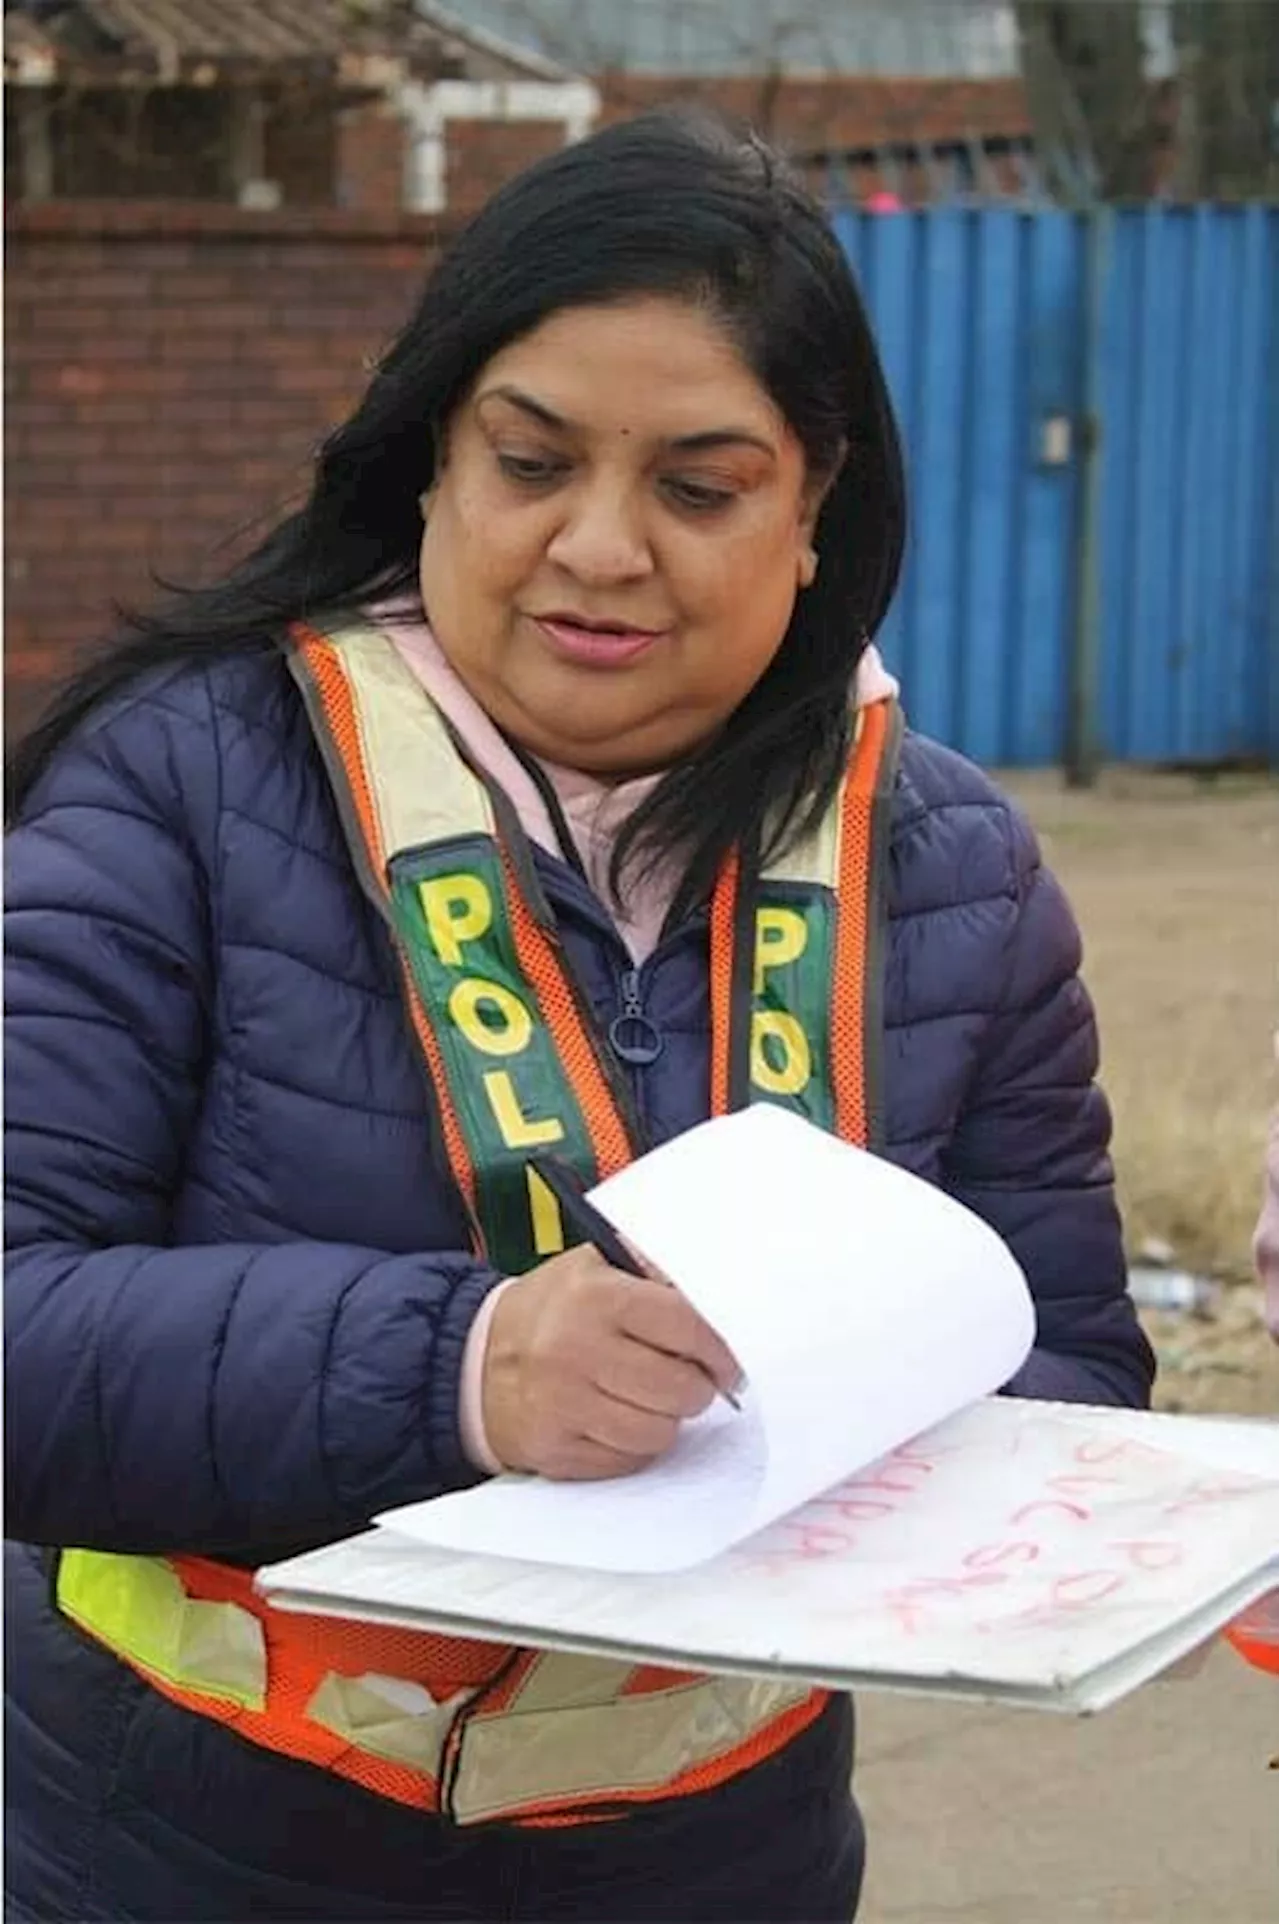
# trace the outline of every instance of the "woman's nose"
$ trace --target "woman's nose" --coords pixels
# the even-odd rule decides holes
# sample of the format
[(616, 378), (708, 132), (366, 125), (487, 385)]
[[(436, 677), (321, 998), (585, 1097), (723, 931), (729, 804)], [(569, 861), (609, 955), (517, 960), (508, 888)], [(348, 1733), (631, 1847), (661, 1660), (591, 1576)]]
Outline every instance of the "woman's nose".
[(624, 498), (620, 491), (601, 489), (586, 492), (570, 504), (565, 517), (548, 546), (548, 559), (586, 584), (601, 585), (640, 577), (653, 572), (653, 557), (638, 505)]

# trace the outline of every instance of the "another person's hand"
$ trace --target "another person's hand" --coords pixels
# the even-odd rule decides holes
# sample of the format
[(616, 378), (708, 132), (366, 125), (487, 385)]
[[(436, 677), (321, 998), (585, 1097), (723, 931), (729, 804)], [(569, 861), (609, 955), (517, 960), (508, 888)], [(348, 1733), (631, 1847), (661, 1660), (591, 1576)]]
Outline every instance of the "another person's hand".
[(591, 1247), (579, 1247), (552, 1258), (504, 1288), (494, 1310), (484, 1360), (482, 1384), (483, 1423), (490, 1448), (505, 1467), (563, 1480), (622, 1476), (645, 1466), (670, 1448), (683, 1421), (706, 1410), (718, 1390), (733, 1392), (741, 1375), (727, 1346), (677, 1290), (657, 1280), (629, 1278), (614, 1269)]

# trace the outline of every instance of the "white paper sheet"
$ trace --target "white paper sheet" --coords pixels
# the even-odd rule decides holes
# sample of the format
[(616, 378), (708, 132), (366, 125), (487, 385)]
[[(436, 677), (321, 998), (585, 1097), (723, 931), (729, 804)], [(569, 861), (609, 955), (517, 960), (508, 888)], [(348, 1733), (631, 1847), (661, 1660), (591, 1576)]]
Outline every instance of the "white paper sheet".
[(679, 1287), (736, 1354), (750, 1383), (739, 1414), (718, 1403), (684, 1431), (668, 1456), (633, 1477), (594, 1484), (511, 1477), (386, 1514), (379, 1524), (436, 1547), (621, 1572), (660, 1572), (688, 1568), (719, 1553), (1011, 1377), (1034, 1341), (1034, 1314), (1024, 1278), (1008, 1249), (989, 1226), (934, 1187), (767, 1104), (695, 1128), (598, 1186), (591, 1199), (621, 1233)]
[(1276, 1581), (1276, 1427), (989, 1398), (961, 1412), (720, 1557), (686, 1573), (636, 1577), (434, 1550), (380, 1530), (260, 1573), (260, 1588), (285, 1607), (325, 1610), (516, 1642), (732, 1673), (785, 1674), (837, 1686), (866, 1684), (1064, 1709), (1099, 1709), (1163, 1669)]

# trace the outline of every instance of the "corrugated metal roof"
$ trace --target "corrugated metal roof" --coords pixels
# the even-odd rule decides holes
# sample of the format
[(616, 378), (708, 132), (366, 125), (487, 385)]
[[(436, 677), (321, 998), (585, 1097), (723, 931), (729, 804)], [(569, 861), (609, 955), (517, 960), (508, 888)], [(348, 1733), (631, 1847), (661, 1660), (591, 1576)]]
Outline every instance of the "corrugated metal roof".
[(547, 79), (553, 70), (539, 57), (486, 36), (474, 45), (463, 26), (423, 17), (411, 0), (68, 0), (63, 6), (17, 2), (5, 14), (5, 65), (10, 77), (37, 81), (51, 61), (58, 78), (88, 71), (106, 78), (112, 70), (176, 79), (196, 68), (330, 68), (340, 80), (376, 85), (387, 61), (422, 77)]
[(233, 0), (77, 0), (81, 11), (128, 52), (141, 53), (166, 44), (181, 55), (201, 59), (253, 60), (265, 63), (332, 58), (345, 51), (405, 52), (415, 37), (439, 46), (439, 37), (429, 30), (418, 35), (412, 8), (395, 0), (380, 4), (373, 0)]
[(782, 74), (791, 77), (834, 74), (894, 77), (994, 79), (1014, 77), (1018, 70), (1018, 38), (1014, 0), (465, 0), (468, 25), (478, 25), (589, 72), (610, 71), (678, 77)]

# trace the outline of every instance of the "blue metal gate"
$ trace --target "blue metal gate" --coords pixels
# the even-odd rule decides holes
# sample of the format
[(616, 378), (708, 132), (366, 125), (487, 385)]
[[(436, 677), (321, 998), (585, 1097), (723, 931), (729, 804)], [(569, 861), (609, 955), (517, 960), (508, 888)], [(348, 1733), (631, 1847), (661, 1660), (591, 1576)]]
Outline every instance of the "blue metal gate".
[[(903, 680), (912, 722), (987, 764), (1050, 764), (1065, 755), (1075, 649), (1094, 656), (1087, 724), (1104, 757), (1159, 762), (1275, 758), (1277, 703), (1277, 210), (1264, 206), (1175, 208), (1156, 205), (1085, 213), (996, 207), (882, 215), (838, 211), (834, 223), (867, 298), (902, 426), (910, 471), (912, 528), (906, 574), (881, 642)], [(1097, 630), (1091, 634), (1079, 594), (1091, 525), (1097, 586)], [(1096, 519), (1087, 521), (1090, 396), (1097, 418)], [(1099, 276), (1095, 325), (1091, 327), (1090, 270)]]

